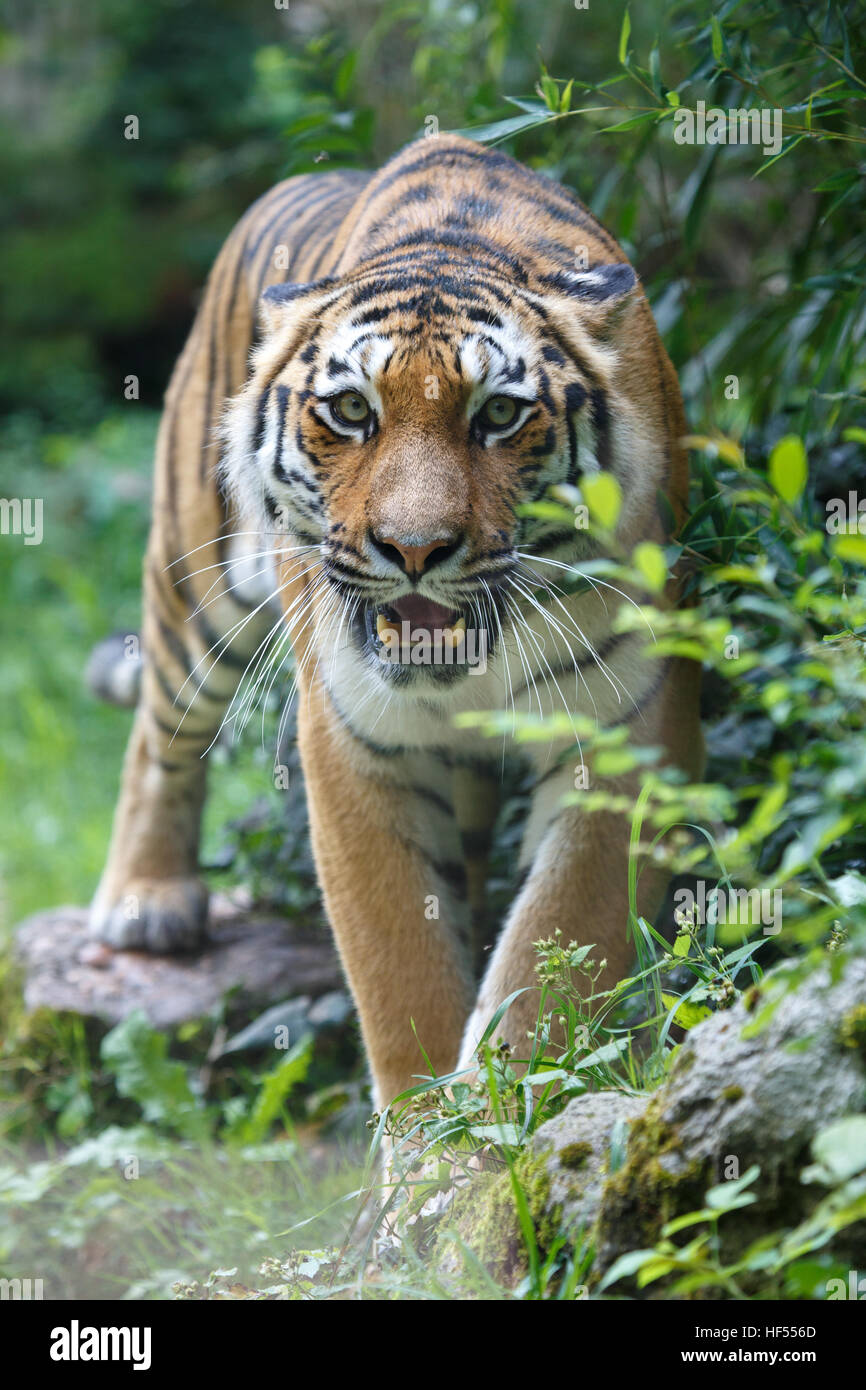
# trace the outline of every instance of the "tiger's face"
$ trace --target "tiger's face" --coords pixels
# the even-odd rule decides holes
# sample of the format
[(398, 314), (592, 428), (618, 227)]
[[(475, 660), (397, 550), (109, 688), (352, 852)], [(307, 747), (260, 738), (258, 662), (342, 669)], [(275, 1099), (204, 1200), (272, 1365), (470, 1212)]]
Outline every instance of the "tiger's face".
[[(386, 684), (405, 691), (450, 686), (471, 671), (474, 657), (496, 652), (515, 608), (534, 588), (531, 557), (579, 546), (579, 534), (557, 521), (523, 511), (556, 484), (577, 484), (582, 474), (611, 466), (627, 426), (615, 409), (617, 352), (610, 335), (613, 315), (621, 319), (637, 282), (629, 265), (616, 264), (577, 276), (556, 297), (518, 288), (485, 272), (483, 288), (474, 284), (470, 308), (459, 308), (454, 284), (442, 294), (443, 269), (425, 286), (425, 266), (412, 266), (418, 293), (393, 309), (381, 274), (371, 271), (307, 286), (275, 286), (266, 292), (264, 333), (247, 387), (228, 407), (223, 472), (245, 515), (258, 514), (264, 532), (287, 532), (301, 544), (299, 563), (320, 561), (321, 586), (338, 601), (342, 624), (359, 653)], [(460, 279), (452, 263), (448, 279)]]

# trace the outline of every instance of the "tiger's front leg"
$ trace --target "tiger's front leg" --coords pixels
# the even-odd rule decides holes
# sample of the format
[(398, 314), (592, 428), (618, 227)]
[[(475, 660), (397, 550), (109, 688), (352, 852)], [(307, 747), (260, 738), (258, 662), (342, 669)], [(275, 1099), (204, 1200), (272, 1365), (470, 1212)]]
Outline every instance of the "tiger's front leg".
[(234, 593), (211, 604), (208, 588), (222, 594), (239, 571), (230, 571), (227, 579), (218, 564), (220, 512), (214, 499), (203, 498), (202, 511), (211, 522), (209, 543), (197, 547), (196, 557), (202, 576), (177, 588), (171, 581), (178, 569), (171, 560), (193, 546), (166, 527), (164, 513), (156, 511), (146, 567), (144, 591), (142, 688), (126, 754), (108, 858), (91, 911), (90, 930), (112, 947), (167, 952), (191, 950), (199, 945), (206, 932), (208, 893), (198, 868), (201, 819), (206, 790), (206, 755), (217, 736), (240, 676), (274, 617), (268, 609), (258, 613), (253, 602), (241, 608)]
[(458, 832), (450, 802), (450, 770), (429, 755), (378, 750), (351, 733), (341, 722), (328, 695), (316, 681), (302, 693), (299, 715), (299, 741), (306, 783), (313, 848), (327, 911), (357, 1008), (374, 1084), (375, 1106), (380, 1109), (427, 1072), (422, 1046), (438, 1075), (454, 1068), (473, 995), (468, 958), (469, 915)]
[[(502, 1019), (496, 1033), (510, 1045), (516, 1061), (529, 1057), (531, 1036), (537, 1024), (541, 992), (535, 969), (538, 958), (534, 943), (562, 932), (562, 944), (595, 945), (592, 960), (607, 962), (593, 989), (605, 991), (630, 974), (635, 950), (628, 929), (629, 900), (628, 881), (631, 815), (605, 811), (582, 812), (580, 806), (564, 805), (564, 797), (574, 789), (575, 764), (581, 759), (576, 755), (539, 777), (524, 837), (520, 865), (524, 878), (485, 974), (461, 1049), (460, 1065), (471, 1066), (479, 1040), (498, 1006), (514, 991), (523, 990)], [(698, 710), (699, 669), (692, 663), (672, 661), (656, 694), (642, 706), (640, 743), (663, 747), (667, 758), (692, 776), (699, 775), (704, 755)], [(652, 920), (662, 901), (668, 877), (667, 870), (644, 858), (638, 860), (637, 913)], [(638, 774), (596, 784), (634, 804), (641, 788)], [(574, 976), (575, 988), (585, 994), (586, 981)], [(553, 1032), (553, 1048), (565, 1039)], [(596, 786), (589, 761), (590, 787)]]

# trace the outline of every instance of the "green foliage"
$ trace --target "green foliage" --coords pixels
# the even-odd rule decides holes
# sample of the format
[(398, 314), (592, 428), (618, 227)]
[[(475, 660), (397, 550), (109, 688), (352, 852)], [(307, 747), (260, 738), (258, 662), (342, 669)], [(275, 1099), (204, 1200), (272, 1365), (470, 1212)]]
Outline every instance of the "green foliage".
[[(803, 1183), (820, 1183), (826, 1190), (808, 1218), (790, 1228), (766, 1235), (748, 1245), (733, 1261), (721, 1255), (720, 1228), (725, 1216), (758, 1200), (749, 1189), (761, 1172), (755, 1165), (740, 1177), (720, 1184), (706, 1191), (704, 1208), (681, 1215), (664, 1226), (659, 1243), (652, 1249), (632, 1251), (620, 1257), (605, 1274), (599, 1285), (600, 1293), (628, 1278), (634, 1278), (640, 1290), (664, 1278), (668, 1297), (691, 1296), (708, 1289), (735, 1298), (745, 1298), (744, 1286), (753, 1288), (758, 1279), (763, 1298), (826, 1297), (830, 1279), (847, 1279), (848, 1270), (820, 1253), (835, 1235), (866, 1219), (866, 1116), (853, 1116), (829, 1126), (815, 1137), (811, 1148), (817, 1161), (801, 1173)], [(703, 1227), (683, 1245), (674, 1243), (672, 1237), (697, 1227)]]
[[(321, 1065), (313, 1076), (310, 1038), (306, 1038), (225, 1099), (217, 1086), (205, 1087), (200, 1064), (169, 1057), (169, 1041), (138, 1012), (107, 1033), (100, 1046), (101, 1071), (81, 1054), (78, 1076), (89, 1105), (83, 1121), (90, 1132), (68, 1148), (49, 1142), (45, 1158), (0, 1139), (0, 1274), (11, 1276), (22, 1268), (38, 1269), (46, 1284), (45, 1297), (168, 1298), (173, 1283), (190, 1284), (201, 1270), (234, 1261), (245, 1279), (253, 1280), (267, 1241), (293, 1219), (326, 1238), (335, 1238), (342, 1224), (345, 1193), (358, 1184), (352, 1152), (330, 1153), (313, 1176), (307, 1172), (295, 1135), (295, 1119), (307, 1113), (302, 1094), (291, 1117), (290, 1110), (305, 1082), (324, 1080)], [(57, 1125), (62, 1140), (72, 1137)], [(105, 1123), (110, 1113), (122, 1121)]]
[[(309, 844), (302, 776), (295, 746), (281, 764), (291, 770), (289, 789), (281, 795), (275, 792), (265, 797), (257, 797), (252, 807), (243, 817), (230, 821), (221, 834), (222, 843), (210, 867), (221, 874), (216, 881), (221, 883), (223, 873), (228, 872), (231, 880), (247, 886), (256, 902), (276, 906), (289, 917), (318, 922), (320, 897)], [(267, 719), (263, 740), (273, 738), (272, 720)], [(280, 690), (279, 697), (285, 700), (285, 690)]]
[(263, 1079), (260, 1092), (248, 1115), (240, 1114), (229, 1124), (225, 1132), (226, 1139), (248, 1145), (262, 1143), (277, 1120), (286, 1120), (285, 1107), (292, 1090), (306, 1078), (311, 1060), (311, 1036), (301, 1038)]
[(167, 1057), (168, 1041), (165, 1034), (153, 1031), (142, 1010), (137, 1010), (110, 1032), (103, 1041), (101, 1051), (103, 1063), (113, 1073), (119, 1094), (135, 1101), (140, 1107), (145, 1121), (165, 1127), (185, 1138), (201, 1140), (207, 1132), (208, 1127), (204, 1111), (191, 1090), (183, 1064)]

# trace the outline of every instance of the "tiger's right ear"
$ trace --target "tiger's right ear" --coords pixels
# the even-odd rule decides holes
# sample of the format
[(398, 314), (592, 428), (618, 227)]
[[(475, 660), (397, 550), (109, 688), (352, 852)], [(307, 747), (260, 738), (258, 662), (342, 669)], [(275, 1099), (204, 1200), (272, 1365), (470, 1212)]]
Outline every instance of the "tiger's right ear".
[(341, 293), (340, 282), (332, 276), (305, 283), (287, 282), (270, 285), (263, 293), (260, 300), (261, 327), (263, 335), (270, 336), (300, 317), (306, 317), (312, 312), (322, 309)]

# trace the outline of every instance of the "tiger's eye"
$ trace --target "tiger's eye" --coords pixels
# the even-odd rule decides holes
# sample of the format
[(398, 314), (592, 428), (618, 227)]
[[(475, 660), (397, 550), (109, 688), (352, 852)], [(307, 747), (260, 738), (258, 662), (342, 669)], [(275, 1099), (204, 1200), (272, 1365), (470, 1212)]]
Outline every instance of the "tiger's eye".
[(503, 429), (513, 422), (518, 412), (518, 404), (513, 398), (505, 395), (498, 395), (490, 398), (485, 404), (481, 412), (483, 423), (495, 429)]
[(347, 424), (360, 424), (365, 422), (370, 414), (370, 407), (367, 401), (359, 392), (348, 391), (343, 393), (331, 402), (331, 409), (338, 419)]

